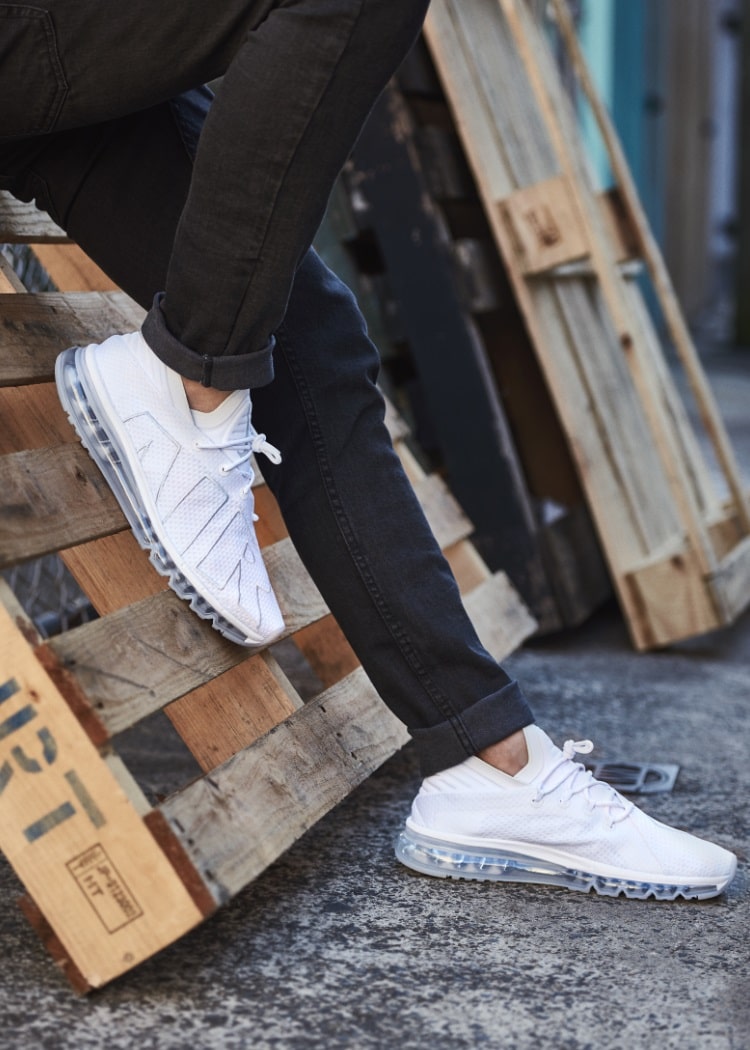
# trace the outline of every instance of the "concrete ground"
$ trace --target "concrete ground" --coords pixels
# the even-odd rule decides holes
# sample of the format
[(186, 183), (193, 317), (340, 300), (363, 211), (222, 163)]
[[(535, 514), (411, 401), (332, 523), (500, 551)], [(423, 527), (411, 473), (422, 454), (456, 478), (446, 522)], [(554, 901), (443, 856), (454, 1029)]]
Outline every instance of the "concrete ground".
[(507, 662), (531, 695), (539, 719), (558, 739), (591, 737), (604, 757), (679, 763), (681, 769), (673, 793), (649, 798), (645, 808), (659, 818), (720, 842), (740, 855), (740, 871), (725, 896), (705, 903), (662, 903), (591, 897), (555, 889), (435, 880), (411, 874), (393, 860), (392, 842), (419, 782), (411, 749), (396, 756), (215, 918), (134, 972), (85, 1000), (76, 999), (56, 972), (12, 902), (19, 888), (9, 867), (0, 861), (0, 892), (6, 904), (0, 917), (0, 1046), (59, 1048), (364, 1048), (550, 1047), (559, 1050), (658, 1048), (742, 1050), (750, 1045), (748, 844), (750, 617), (723, 633), (656, 654), (633, 654), (617, 609), (609, 607), (573, 635), (530, 645)]
[[(723, 897), (704, 903), (636, 901), (591, 897), (550, 888), (434, 880), (409, 873), (393, 860), (392, 843), (419, 782), (412, 750), (397, 755), (217, 916), (133, 973), (86, 999), (75, 999), (13, 904), (20, 886), (0, 858), (0, 1047), (91, 1048), (304, 1050), (308, 1048), (401, 1049), (497, 1047), (512, 1050), (634, 1050), (746, 1050), (750, 1045), (748, 842), (750, 647), (750, 615), (726, 631), (652, 654), (635, 654), (614, 604), (575, 632), (528, 645), (506, 662), (531, 697), (539, 722), (557, 739), (591, 737), (598, 746), (594, 756), (680, 764), (674, 792), (648, 798), (643, 807), (660, 819), (721, 842), (740, 856), (738, 876)], [(742, 448), (750, 452), (750, 366), (720, 355), (714, 361), (726, 412)], [(182, 760), (164, 744), (166, 767)]]

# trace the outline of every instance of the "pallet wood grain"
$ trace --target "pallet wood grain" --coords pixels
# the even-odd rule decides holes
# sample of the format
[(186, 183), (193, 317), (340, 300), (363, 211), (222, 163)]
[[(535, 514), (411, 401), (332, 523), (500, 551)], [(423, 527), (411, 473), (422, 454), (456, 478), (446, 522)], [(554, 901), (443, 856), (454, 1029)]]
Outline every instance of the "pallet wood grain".
[[(720, 591), (734, 573), (720, 573), (720, 559), (711, 525), (719, 500), (638, 290), (618, 261), (645, 242), (642, 226), (628, 201), (627, 185), (618, 200), (625, 209), (625, 238), (592, 187), (574, 116), (550, 52), (526, 5), (514, 1), (434, 0), (426, 24), (427, 37), (491, 225), (578, 466), (635, 645), (642, 648), (666, 638), (671, 618), (675, 638), (715, 628), (730, 607), (736, 610), (740, 586), (725, 602)], [(554, 189), (562, 180), (576, 207), (589, 260), (544, 270), (545, 240), (561, 247), (565, 231), (543, 217), (554, 212)], [(731, 457), (722, 443), (720, 422), (708, 412), (708, 428), (726, 465), (738, 519), (745, 513)], [(535, 211), (526, 234), (539, 234), (539, 262), (529, 265), (531, 249), (518, 234), (527, 194)], [(680, 615), (668, 597), (672, 571), (674, 592), (683, 594), (691, 615)], [(702, 373), (694, 384), (699, 400), (704, 394)], [(686, 353), (689, 369), (697, 362)], [(685, 572), (695, 574), (687, 585)]]
[(55, 933), (89, 986), (96, 987), (141, 961), (192, 928), (204, 917), (95, 748), (4, 608), (0, 608), (0, 780), (0, 846), (42, 911), (53, 914)]
[(0, 297), (0, 387), (53, 381), (56, 356), (66, 347), (100, 341), (115, 333), (125, 333), (138, 327), (144, 314), (123, 292), (84, 292), (63, 294), (59, 293), (16, 294)]
[(213, 893), (218, 904), (236, 894), (367, 776), (371, 770), (406, 742), (405, 729), (383, 705), (361, 668), (313, 700), (257, 742), (228, 760), (224, 765), (161, 804), (160, 809)]
[(37, 209), (34, 204), (18, 201), (5, 191), (0, 191), (0, 243), (69, 243), (69, 237), (46, 213)]
[[(51, 639), (46, 645), (64, 668), (73, 675), (111, 735), (117, 733), (241, 663), (254, 660), (249, 651), (222, 638), (209, 624), (198, 619), (187, 604), (167, 589)], [(285, 617), (285, 637), (327, 615), (327, 608), (288, 540), (284, 540), (267, 553), (270, 577)], [(256, 671), (247, 666), (243, 681), (246, 688), (242, 722), (247, 722), (255, 685), (259, 681)]]
[(12, 453), (0, 458), (0, 568), (5, 568), (22, 561), (121, 530), (125, 525), (124, 517), (101, 473), (81, 446), (70, 444)]

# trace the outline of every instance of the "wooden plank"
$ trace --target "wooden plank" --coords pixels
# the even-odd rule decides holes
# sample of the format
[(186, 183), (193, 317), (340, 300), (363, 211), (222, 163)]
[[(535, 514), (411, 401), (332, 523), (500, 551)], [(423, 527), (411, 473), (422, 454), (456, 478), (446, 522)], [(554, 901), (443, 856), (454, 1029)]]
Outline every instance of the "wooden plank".
[(704, 519), (710, 519), (716, 515), (720, 507), (720, 498), (715, 484), (710, 475), (703, 451), (698, 441), (684, 402), (677, 391), (646, 305), (637, 283), (631, 280), (624, 282), (624, 290), (627, 297), (635, 335), (645, 354), (648, 354), (665, 414), (669, 417), (681, 459), (685, 466), (686, 479), (691, 488), (694, 500)]
[[(200, 699), (171, 711), (171, 720), (181, 737), (192, 742), (191, 751), (204, 772), (210, 772), (246, 746), (248, 740), (258, 739), (303, 706), (303, 702), (277, 662), (270, 652), (265, 651), (247, 661), (245, 665), (245, 684), (254, 698), (262, 698), (262, 702), (238, 708), (232, 696), (222, 697), (220, 678), (215, 682), (219, 689), (210, 703)], [(206, 725), (218, 719), (226, 724), (227, 730), (219, 734), (206, 734)]]
[(354, 671), (359, 665), (359, 661), (333, 616), (329, 615), (320, 620), (303, 628), (295, 634), (294, 641), (307, 660), (316, 675), (325, 687), (331, 686)]
[(35, 204), (18, 201), (5, 191), (0, 191), (0, 243), (65, 243), (69, 241), (68, 235), (44, 212), (36, 208)]
[(701, 573), (699, 563), (693, 551), (683, 545), (665, 554), (658, 553), (652, 562), (632, 570), (624, 576), (624, 586), (630, 590), (633, 602), (641, 609), (638, 618), (629, 624), (634, 643), (639, 650), (661, 647), (675, 641), (704, 633), (722, 626), (723, 619)]
[(443, 552), (448, 562), (462, 594), (466, 594), (486, 581), (490, 575), (487, 565), (479, 555), (476, 549), (471, 543), (460, 542), (447, 548)]
[(746, 537), (722, 559), (716, 572), (708, 579), (726, 623), (730, 623), (750, 605), (750, 538)]
[(71, 291), (119, 291), (118, 286), (75, 244), (38, 244), (34, 244), (34, 254), (50, 276), (54, 275), (54, 283), (60, 290)]
[(126, 526), (125, 518), (100, 471), (80, 445), (69, 444), (0, 456), (0, 568), (121, 530)]
[(577, 203), (568, 179), (559, 177), (519, 189), (498, 203), (501, 215), (507, 225), (518, 256), (520, 269), (525, 275), (541, 274), (563, 264), (586, 258), (590, 253)]
[(199, 923), (203, 915), (133, 807), (5, 610), (0, 608), (0, 663), (3, 668), (0, 696), (0, 846), (88, 985), (96, 988), (139, 963)]
[(684, 465), (679, 457), (674, 435), (655, 387), (648, 356), (633, 338), (631, 319), (619, 276), (614, 266), (613, 251), (602, 228), (600, 214), (587, 180), (580, 178), (580, 162), (569, 135), (563, 129), (559, 117), (562, 108), (559, 91), (552, 91), (541, 72), (536, 60), (532, 21), (526, 11), (521, 12), (513, 0), (498, 0), (524, 65), (528, 82), (563, 174), (567, 177), (583, 223), (602, 298), (623, 351), (648, 424), (651, 439), (663, 464), (666, 481), (702, 572), (710, 571), (716, 564), (716, 558), (691, 490), (686, 481)]
[(101, 341), (115, 333), (125, 333), (138, 327), (137, 318), (143, 314), (123, 292), (87, 292), (63, 294), (57, 293), (19, 294), (0, 297), (0, 387), (52, 381), (54, 377), (54, 364), (59, 353), (67, 347)]
[(413, 479), (412, 485), (430, 526), (441, 549), (453, 544), (470, 536), (473, 531), (473, 527), (441, 477), (437, 473)]
[(251, 746), (237, 754), (207, 778), (194, 782), (159, 807), (218, 902), (234, 896), (407, 740), (406, 730), (383, 705), (361, 668), (317, 698)]
[(504, 573), (497, 573), (463, 596), (464, 605), (483, 645), (498, 661), (502, 661), (536, 630), (536, 622), (520, 599)]
[[(632, 297), (637, 296), (616, 266), (623, 248), (591, 187), (572, 110), (560, 87), (558, 70), (525, 6), (508, 0), (486, 5), (473, 0), (434, 0), (425, 26), (428, 40), (457, 120), (493, 233), (509, 269), (511, 280), (575, 455), (614, 574), (621, 601), (636, 639), (654, 635), (643, 603), (644, 592), (631, 586), (626, 575), (687, 531), (694, 554), (683, 563), (705, 580), (719, 564), (704, 517), (717, 503), (667, 370), (658, 356), (652, 326), (633, 314)], [(563, 177), (574, 193), (600, 292), (589, 292), (589, 304), (581, 302), (581, 278), (561, 282), (549, 274), (528, 279), (519, 266), (513, 243), (496, 203), (523, 187)], [(611, 329), (603, 345), (609, 348), (598, 377), (580, 371), (582, 360), (601, 346), (601, 326)], [(697, 631), (702, 609), (707, 614), (703, 630), (709, 630), (717, 617), (713, 601), (708, 594), (703, 602), (693, 602), (691, 620)], [(607, 395), (607, 385), (635, 392), (628, 405), (614, 405)], [(628, 366), (625, 388), (614, 376), (624, 358)], [(542, 141), (534, 148), (519, 141), (520, 130)], [(625, 455), (618, 444), (622, 434), (633, 435)], [(666, 631), (661, 609), (658, 636)], [(510, 82), (504, 72), (515, 70)]]
[[(527, 77), (522, 58), (506, 20), (497, 17), (497, 11), (492, 4), (454, 0), (448, 5), (449, 17), (453, 23), (452, 35), (469, 59), (469, 68), (480, 106), (490, 118), (489, 131), (513, 181), (513, 188), (530, 185), (561, 174), (558, 158), (546, 132), (543, 116), (521, 85), (526, 85)], [(508, 194), (503, 193), (493, 199), (500, 200)], [(488, 129), (485, 121), (485, 136)]]
[[(566, 324), (570, 339), (568, 354), (578, 380), (590, 393), (595, 429), (588, 435), (578, 423), (579, 448), (587, 444), (584, 470), (590, 467), (594, 457), (602, 457), (602, 471), (611, 473), (621, 494), (617, 513), (627, 515), (633, 534), (639, 537), (645, 551), (655, 550), (680, 530), (680, 522), (671, 499), (667, 475), (652, 442), (643, 438), (648, 432), (648, 419), (631, 381), (625, 356), (619, 352), (616, 335), (595, 283), (581, 280), (565, 282), (564, 290), (556, 284), (555, 293), (559, 314)], [(602, 494), (589, 487), (590, 497), (599, 502)], [(611, 519), (615, 510), (614, 506), (602, 510)]]
[(636, 233), (640, 254), (645, 260), (674, 344), (684, 366), (701, 414), (703, 424), (717, 454), (746, 534), (750, 529), (750, 505), (729, 439), (676, 296), (668, 269), (649, 224), (614, 125), (595, 88), (580, 47), (569, 12), (562, 0), (552, 0), (555, 16), (578, 79), (590, 105), (605, 144), (622, 206), (627, 215), (630, 229)]
[[(201, 620), (171, 590), (164, 590), (51, 639), (46, 645), (61, 665), (73, 675), (110, 735), (118, 732), (202, 685), (210, 684), (209, 694), (216, 699), (217, 708), (224, 712), (232, 699), (239, 701), (237, 723), (242, 726), (275, 724), (279, 708), (278, 696), (269, 694), (267, 676), (249, 659), (250, 651), (226, 640), (205, 621)], [(328, 614), (328, 610), (288, 539), (265, 551), (270, 578), (286, 621), (285, 636)], [(233, 682), (218, 677), (240, 664), (244, 664), (242, 677)], [(204, 732), (203, 737), (218, 740), (218, 733)], [(293, 693), (286, 714), (296, 706)], [(231, 738), (236, 738), (236, 730), (228, 729)], [(267, 713), (263, 709), (267, 699), (270, 703)], [(199, 697), (194, 703), (206, 704)]]

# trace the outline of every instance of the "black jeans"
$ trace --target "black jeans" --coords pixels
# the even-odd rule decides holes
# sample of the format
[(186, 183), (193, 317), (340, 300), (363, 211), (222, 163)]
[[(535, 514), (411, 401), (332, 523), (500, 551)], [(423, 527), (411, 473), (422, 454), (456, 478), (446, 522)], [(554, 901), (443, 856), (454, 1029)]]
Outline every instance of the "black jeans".
[[(426, 0), (295, 0), (212, 5), (135, 3), (113, 6), (79, 0), (39, 0), (33, 8), (0, 3), (0, 185), (47, 210), (124, 289), (150, 310), (143, 330), (154, 352), (183, 375), (228, 387), (264, 384), (253, 391), (253, 419), (284, 452), (283, 464), (263, 466), (266, 479), (279, 502), (291, 539), (382, 698), (413, 733), (427, 774), (454, 764), (534, 720), (519, 688), (481, 646), (462, 606), (458, 590), (390, 444), (376, 381), (379, 360), (351, 292), (324, 266), (309, 245), (323, 212), (330, 187), (378, 93), (408, 48), (421, 22)], [(223, 74), (224, 80), (214, 103), (200, 83)]]

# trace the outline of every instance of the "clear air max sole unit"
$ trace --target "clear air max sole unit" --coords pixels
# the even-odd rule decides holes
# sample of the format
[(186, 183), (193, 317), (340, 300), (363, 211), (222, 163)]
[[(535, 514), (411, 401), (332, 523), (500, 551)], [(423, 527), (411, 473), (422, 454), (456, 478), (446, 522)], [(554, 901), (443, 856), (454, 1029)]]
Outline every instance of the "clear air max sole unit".
[(154, 530), (148, 510), (138, 495), (139, 490), (126, 460), (100, 422), (96, 394), (85, 384), (85, 377), (77, 367), (76, 355), (82, 352), (74, 347), (63, 352), (57, 358), (55, 374), (58, 394), (69, 419), (85, 448), (101, 470), (127, 519), (140, 546), (149, 553), (151, 563), (159, 574), (168, 578), (170, 586), (179, 597), (187, 601), (194, 612), (203, 619), (210, 621), (215, 629), (228, 639), (240, 645), (265, 644), (271, 639), (264, 637), (254, 639), (224, 616), (202, 597), (177, 564), (177, 556), (171, 556)]
[(509, 850), (492, 848), (475, 844), (462, 846), (418, 833), (407, 827), (401, 834), (396, 845), (396, 856), (404, 865), (424, 874), (446, 878), (531, 883), (558, 886), (581, 892), (594, 891), (601, 895), (642, 899), (673, 900), (681, 897), (685, 899), (705, 899), (718, 895), (731, 880), (732, 875), (720, 881), (707, 879), (663, 881), (628, 878), (618, 874), (587, 871), (584, 865), (567, 865)]

